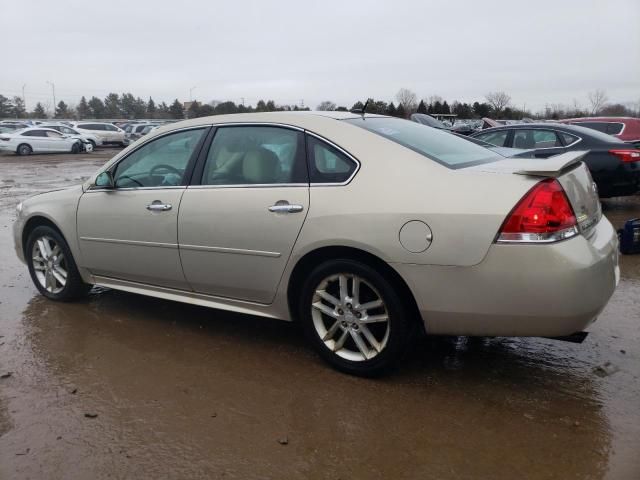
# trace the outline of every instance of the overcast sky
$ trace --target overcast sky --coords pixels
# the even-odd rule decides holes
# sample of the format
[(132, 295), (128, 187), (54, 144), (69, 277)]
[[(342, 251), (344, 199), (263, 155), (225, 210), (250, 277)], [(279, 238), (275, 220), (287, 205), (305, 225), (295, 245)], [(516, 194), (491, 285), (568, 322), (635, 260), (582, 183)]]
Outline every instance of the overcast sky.
[(130, 0), (72, 1), (1, 0), (3, 51), (0, 69), (0, 95), (21, 95), (23, 83), (28, 109), (38, 101), (52, 103), (50, 81), (55, 84), (56, 97), (76, 105), (81, 95), (103, 97), (111, 91), (160, 100), (189, 100), (190, 90), (198, 101), (229, 100), (254, 104), (259, 98), (272, 99), (278, 104), (303, 103), (313, 108), (325, 98), (347, 107), (368, 97), (391, 101), (401, 86), (414, 90), (420, 99), (436, 94), (447, 100), (482, 101), (485, 93), (502, 89), (511, 95), (514, 104), (538, 111), (547, 103), (572, 104), (574, 99), (587, 106), (586, 93), (597, 88), (605, 89), (611, 101), (640, 102), (640, 0), (509, 0), (402, 1), (303, 0), (261, 1)]

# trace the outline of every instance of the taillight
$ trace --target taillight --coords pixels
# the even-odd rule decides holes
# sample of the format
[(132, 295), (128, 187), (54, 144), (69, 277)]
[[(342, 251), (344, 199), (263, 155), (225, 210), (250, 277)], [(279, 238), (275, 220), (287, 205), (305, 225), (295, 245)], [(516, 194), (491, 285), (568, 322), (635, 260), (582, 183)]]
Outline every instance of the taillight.
[(621, 159), (622, 162), (627, 163), (636, 162), (640, 161), (640, 150), (628, 149), (614, 149), (609, 151), (609, 153)]
[(520, 200), (507, 217), (502, 226), (496, 240), (501, 243), (517, 242), (548, 243), (566, 239), (578, 234), (577, 220), (572, 207), (563, 188), (556, 179), (549, 178), (538, 183)]

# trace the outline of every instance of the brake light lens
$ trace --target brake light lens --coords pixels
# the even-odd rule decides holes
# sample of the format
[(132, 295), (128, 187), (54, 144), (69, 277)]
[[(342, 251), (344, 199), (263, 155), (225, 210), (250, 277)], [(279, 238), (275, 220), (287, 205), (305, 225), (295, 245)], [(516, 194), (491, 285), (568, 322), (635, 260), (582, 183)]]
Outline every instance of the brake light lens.
[(522, 198), (506, 218), (496, 239), (497, 243), (550, 243), (572, 237), (578, 234), (577, 220), (572, 207), (563, 188), (556, 179), (549, 178), (538, 183)]
[(628, 149), (614, 149), (609, 151), (609, 153), (621, 159), (621, 161), (625, 163), (638, 162), (640, 161), (640, 150)]

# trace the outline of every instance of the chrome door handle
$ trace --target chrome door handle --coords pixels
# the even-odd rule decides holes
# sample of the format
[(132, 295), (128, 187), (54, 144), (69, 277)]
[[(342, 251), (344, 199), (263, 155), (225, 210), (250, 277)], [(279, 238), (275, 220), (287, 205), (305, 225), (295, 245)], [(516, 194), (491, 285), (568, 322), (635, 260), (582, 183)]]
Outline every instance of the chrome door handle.
[(303, 211), (303, 206), (294, 204), (276, 204), (268, 207), (269, 212), (280, 213), (297, 213)]
[(159, 201), (155, 201), (150, 204), (146, 206), (146, 209), (150, 211), (168, 211), (172, 209), (172, 205), (170, 204), (165, 204)]

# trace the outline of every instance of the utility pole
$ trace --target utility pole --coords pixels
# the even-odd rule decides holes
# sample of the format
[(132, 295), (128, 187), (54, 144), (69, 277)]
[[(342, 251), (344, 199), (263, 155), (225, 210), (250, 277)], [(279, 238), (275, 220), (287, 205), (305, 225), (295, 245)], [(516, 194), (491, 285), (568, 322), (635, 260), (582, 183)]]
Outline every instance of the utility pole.
[(26, 113), (27, 110), (26, 107), (25, 90), (26, 84), (23, 84), (22, 89), (22, 95), (23, 105)]
[(244, 107), (245, 104), (245, 97), (241, 97), (241, 102)]
[(53, 101), (53, 117), (55, 117), (56, 110), (55, 91), (55, 85), (53, 82), (47, 81), (46, 83), (50, 85), (51, 85), (52, 89)]
[(189, 98), (190, 96), (190, 102), (194, 101), (193, 100), (193, 98), (192, 94), (193, 90), (197, 88), (197, 86), (192, 86), (194, 87), (191, 87), (189, 91), (190, 91)]

